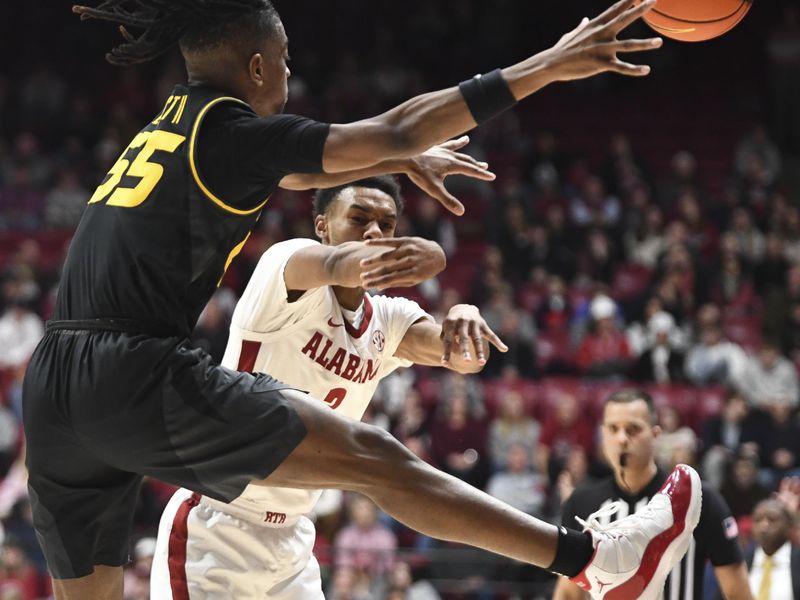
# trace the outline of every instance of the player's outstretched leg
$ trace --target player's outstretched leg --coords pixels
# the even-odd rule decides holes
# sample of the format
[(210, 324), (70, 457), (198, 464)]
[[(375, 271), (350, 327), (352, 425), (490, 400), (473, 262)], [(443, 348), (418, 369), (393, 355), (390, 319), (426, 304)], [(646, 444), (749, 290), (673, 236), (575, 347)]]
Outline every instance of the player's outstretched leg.
[(374, 427), (339, 417), (327, 407), (299, 392), (287, 391), (308, 430), (308, 435), (288, 458), (261, 484), (305, 488), (335, 487), (359, 492), (371, 498), (385, 511), (410, 527), (430, 536), (475, 546), (572, 577), (577, 577), (589, 593), (598, 598), (656, 597), (669, 571), (682, 557), (699, 519), (701, 496), (699, 478), (694, 470), (685, 466), (677, 467), (660, 491), (644, 509), (604, 530), (595, 523), (588, 523), (588, 535), (553, 526), (514, 509), (457, 479), (435, 469), (415, 456), (386, 432)]
[(572, 581), (595, 597), (610, 600), (637, 598), (644, 600), (654, 600), (660, 597), (667, 577), (676, 563), (685, 555), (692, 538), (692, 533), (699, 521), (702, 501), (701, 482), (695, 470), (685, 465), (678, 465), (645, 508), (623, 519), (604, 525), (598, 519), (601, 513), (612, 514), (618, 510), (621, 503), (616, 502), (592, 514), (586, 522), (581, 520), (585, 532), (591, 533), (595, 546), (595, 553), (590, 562)]

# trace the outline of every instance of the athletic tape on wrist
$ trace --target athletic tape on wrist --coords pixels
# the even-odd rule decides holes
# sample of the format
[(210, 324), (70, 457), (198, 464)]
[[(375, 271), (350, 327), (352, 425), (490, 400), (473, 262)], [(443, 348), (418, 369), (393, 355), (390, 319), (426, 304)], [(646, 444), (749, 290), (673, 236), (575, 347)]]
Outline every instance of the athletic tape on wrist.
[(460, 91), (475, 121), (479, 125), (489, 120), (515, 105), (516, 101), (507, 83), (504, 79), (500, 69), (496, 69), (488, 74), (476, 76), (459, 84)]

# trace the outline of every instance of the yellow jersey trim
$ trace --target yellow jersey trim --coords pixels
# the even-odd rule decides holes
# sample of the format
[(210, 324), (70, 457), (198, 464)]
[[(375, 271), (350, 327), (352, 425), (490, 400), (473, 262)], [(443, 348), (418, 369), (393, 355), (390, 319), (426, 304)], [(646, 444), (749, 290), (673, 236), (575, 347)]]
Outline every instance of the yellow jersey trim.
[(225, 101), (233, 101), (242, 104), (247, 104), (237, 98), (225, 96), (217, 98), (211, 101), (202, 108), (193, 125), (190, 139), (189, 154), (189, 162), (191, 171), (195, 182), (202, 191), (210, 200), (223, 209), (233, 214), (240, 215), (250, 215), (259, 211), (263, 208), (269, 199), (269, 196), (262, 202), (254, 208), (247, 210), (241, 210), (229, 205), (212, 193), (206, 186), (201, 179), (197, 170), (194, 156), (197, 132), (202, 121), (208, 110), (218, 103)]

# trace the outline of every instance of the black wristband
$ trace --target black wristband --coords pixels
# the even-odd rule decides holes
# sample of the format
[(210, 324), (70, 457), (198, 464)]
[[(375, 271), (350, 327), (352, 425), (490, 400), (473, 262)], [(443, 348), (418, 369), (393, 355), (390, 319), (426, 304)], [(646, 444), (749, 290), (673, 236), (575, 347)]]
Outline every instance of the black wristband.
[(482, 76), (478, 75), (459, 84), (460, 91), (475, 121), (479, 125), (489, 120), (515, 105), (516, 101), (507, 83), (504, 79), (500, 68)]

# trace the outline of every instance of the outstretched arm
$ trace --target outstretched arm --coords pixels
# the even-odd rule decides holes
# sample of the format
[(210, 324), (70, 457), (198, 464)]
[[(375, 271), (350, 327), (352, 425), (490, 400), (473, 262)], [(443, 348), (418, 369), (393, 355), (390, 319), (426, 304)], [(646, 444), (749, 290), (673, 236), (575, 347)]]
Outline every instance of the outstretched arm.
[[(332, 124), (324, 149), (323, 170), (331, 173), (363, 168), (384, 160), (412, 156), (431, 146), (475, 127), (476, 122), (459, 88), (454, 87), (418, 96), (378, 116), (348, 124)], [(618, 34), (652, 8), (656, 0), (647, 0), (637, 5), (635, 0), (620, 0), (603, 13), (591, 20), (584, 19), (576, 29), (566, 35), (553, 47), (503, 70), (502, 75), (514, 99), (521, 100), (553, 82), (579, 79), (609, 71), (631, 76), (641, 76), (649, 73), (649, 67), (632, 65), (617, 58), (617, 53), (651, 50), (661, 46), (660, 38), (640, 40), (617, 40)]]
[(281, 188), (295, 190), (306, 190), (316, 188), (327, 188), (342, 185), (368, 177), (389, 174), (405, 174), (423, 191), (440, 202), (461, 205), (444, 187), (444, 180), (448, 176), (457, 174), (488, 181), (494, 180), (495, 175), (488, 170), (488, 164), (458, 151), (469, 143), (469, 137), (465, 135), (433, 147), (413, 158), (387, 160), (365, 168), (335, 173), (303, 174), (293, 174), (285, 176), (280, 183)]
[(461, 373), (476, 373), (482, 369), (489, 357), (489, 342), (503, 352), (507, 351), (507, 347), (488, 326), (476, 306), (468, 305), (455, 305), (450, 310), (443, 323), (433, 323), (427, 320), (419, 321), (409, 328), (395, 353), (397, 357), (409, 360), (417, 364), (432, 366), (442, 366)]
[(415, 237), (377, 239), (373, 242), (348, 242), (334, 246), (316, 245), (301, 248), (290, 257), (284, 269), (284, 279), (287, 290), (309, 290), (328, 285), (371, 288), (406, 287), (415, 285), (438, 274), (446, 267), (445, 251), (435, 242)]

